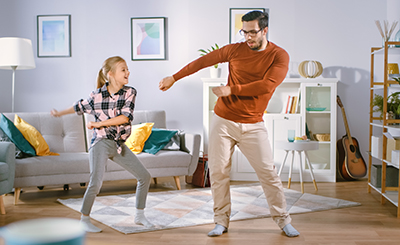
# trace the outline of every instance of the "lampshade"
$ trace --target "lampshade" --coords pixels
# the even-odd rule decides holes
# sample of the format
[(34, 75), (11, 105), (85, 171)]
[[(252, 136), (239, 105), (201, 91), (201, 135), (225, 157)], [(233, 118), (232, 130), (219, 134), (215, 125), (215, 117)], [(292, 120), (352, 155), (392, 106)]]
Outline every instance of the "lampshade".
[(31, 40), (22, 38), (10, 37), (0, 38), (0, 69), (14, 69), (11, 67), (16, 67), (16, 69), (31, 69), (35, 68), (35, 64)]

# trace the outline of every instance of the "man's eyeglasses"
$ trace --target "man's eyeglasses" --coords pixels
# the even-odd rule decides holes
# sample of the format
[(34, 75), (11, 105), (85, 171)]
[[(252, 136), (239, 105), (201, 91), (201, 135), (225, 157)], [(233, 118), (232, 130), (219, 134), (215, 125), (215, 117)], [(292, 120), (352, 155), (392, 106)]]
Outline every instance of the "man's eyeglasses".
[(257, 31), (256, 30), (244, 31), (242, 28), (240, 31), (239, 29), (239, 34), (243, 36), (248, 35), (252, 37), (256, 36), (258, 32), (262, 31), (262, 29), (261, 29)]

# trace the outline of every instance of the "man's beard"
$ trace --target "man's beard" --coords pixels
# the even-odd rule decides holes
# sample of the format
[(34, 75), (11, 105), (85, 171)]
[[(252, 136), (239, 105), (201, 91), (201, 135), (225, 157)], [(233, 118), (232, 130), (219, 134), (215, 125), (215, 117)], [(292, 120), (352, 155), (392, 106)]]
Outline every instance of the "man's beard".
[(262, 40), (255, 40), (254, 42), (254, 46), (250, 47), (249, 45), (249, 48), (256, 51), (261, 49), (262, 45)]

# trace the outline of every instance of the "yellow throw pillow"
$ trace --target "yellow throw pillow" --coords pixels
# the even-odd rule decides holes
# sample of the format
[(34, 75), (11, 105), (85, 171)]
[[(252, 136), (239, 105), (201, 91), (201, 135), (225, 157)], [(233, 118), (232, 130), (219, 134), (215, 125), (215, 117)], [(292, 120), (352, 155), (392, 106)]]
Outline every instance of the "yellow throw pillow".
[(32, 146), (35, 149), (36, 155), (40, 156), (53, 155), (59, 155), (58, 153), (54, 153), (50, 151), (49, 147), (45, 140), (38, 130), (31, 125), (26, 122), (22, 119), (16, 114), (15, 115), (14, 120), (14, 124), (22, 134), (24, 137)]
[(154, 123), (143, 123), (141, 124), (133, 125), (131, 130), (131, 134), (125, 143), (131, 151), (135, 154), (142, 152), (144, 145), (146, 141), (149, 137), (152, 131), (152, 126), (153, 128)]

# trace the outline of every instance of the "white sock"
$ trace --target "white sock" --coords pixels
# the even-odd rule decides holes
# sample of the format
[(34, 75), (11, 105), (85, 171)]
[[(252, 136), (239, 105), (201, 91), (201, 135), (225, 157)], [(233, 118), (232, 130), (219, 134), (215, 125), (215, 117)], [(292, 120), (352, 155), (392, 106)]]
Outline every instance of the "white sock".
[(81, 219), (80, 221), (82, 225), (83, 223), (83, 227), (86, 232), (101, 232), (102, 230), (91, 223), (90, 218), (89, 216), (81, 215)]
[(228, 230), (227, 228), (221, 225), (217, 224), (216, 224), (215, 228), (207, 234), (209, 235), (207, 236), (213, 237), (222, 235), (222, 234), (227, 232)]
[(300, 235), (300, 233), (290, 224), (288, 224), (282, 229), (288, 237), (295, 237)]
[(147, 220), (144, 214), (144, 210), (142, 209), (136, 209), (136, 214), (134, 220), (136, 224), (146, 226), (144, 227), (150, 228), (155, 226)]

